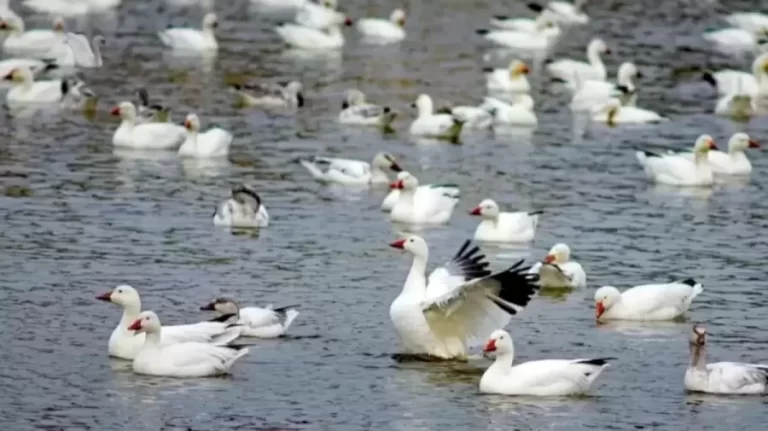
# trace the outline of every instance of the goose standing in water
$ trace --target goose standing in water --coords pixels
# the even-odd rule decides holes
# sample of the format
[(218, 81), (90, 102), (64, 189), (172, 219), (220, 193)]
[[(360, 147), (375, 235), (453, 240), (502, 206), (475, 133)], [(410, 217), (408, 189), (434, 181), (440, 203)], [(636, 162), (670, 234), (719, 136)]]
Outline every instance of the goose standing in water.
[(232, 188), (231, 197), (217, 206), (213, 218), (214, 225), (219, 226), (226, 226), (236, 228), (258, 228), (267, 227), (269, 223), (269, 216), (266, 209), (262, 203), (261, 198), (254, 189), (243, 184), (239, 184)]

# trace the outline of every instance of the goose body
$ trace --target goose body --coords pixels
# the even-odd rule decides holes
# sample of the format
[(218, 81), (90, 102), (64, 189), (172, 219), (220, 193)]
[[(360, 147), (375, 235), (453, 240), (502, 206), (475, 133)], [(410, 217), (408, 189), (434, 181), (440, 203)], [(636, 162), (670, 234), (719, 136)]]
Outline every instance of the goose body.
[(658, 123), (667, 121), (667, 119), (654, 111), (633, 106), (628, 106), (622, 105), (620, 99), (612, 98), (605, 102), (597, 102), (595, 106), (592, 110), (591, 121), (605, 124), (612, 126), (623, 124), (641, 124)]
[(8, 30), (9, 33), (3, 42), (3, 53), (6, 55), (16, 55), (31, 58), (38, 58), (43, 59), (47, 57), (51, 51), (60, 48), (65, 42), (66, 38), (66, 34), (64, 30), (64, 23), (60, 18), (54, 21), (52, 30), (44, 29), (38, 29), (25, 31), (24, 21), (17, 17), (10, 17), (0, 21), (0, 30)]
[(235, 228), (260, 228), (267, 227), (269, 223), (269, 215), (258, 194), (253, 188), (243, 184), (239, 184), (232, 188), (231, 197), (217, 206), (213, 218), (214, 226), (223, 226)]
[(303, 85), (297, 81), (291, 81), (283, 85), (279, 83), (261, 83), (253, 85), (241, 85), (239, 84), (231, 86), (232, 90), (238, 95), (240, 103), (244, 106), (253, 106), (271, 109), (287, 109), (291, 110), (304, 107), (304, 98), (302, 92)]
[(569, 245), (560, 243), (553, 246), (545, 257), (543, 262), (537, 263), (530, 268), (531, 273), (538, 274), (539, 278), (539, 283), (542, 288), (584, 288), (587, 284), (585, 271), (579, 263), (570, 259), (570, 255), (571, 251)]
[(680, 186), (708, 186), (714, 183), (713, 172), (708, 160), (708, 152), (712, 149), (717, 149), (713, 139), (707, 135), (702, 135), (697, 139), (694, 149), (692, 158), (677, 154), (660, 155), (648, 152), (637, 152), (636, 157), (650, 180), (659, 183)]
[[(744, 153), (749, 148), (760, 148), (759, 144), (744, 133), (736, 133), (730, 139), (728, 145), (728, 151), (724, 152), (716, 150), (707, 151), (708, 161), (711, 169), (715, 174), (728, 175), (748, 175), (752, 172), (752, 167), (751, 163)], [(694, 161), (694, 153), (680, 153), (679, 155), (689, 160)]]
[(416, 225), (431, 225), (444, 224), (449, 221), (454, 209), (458, 202), (460, 193), (458, 187), (454, 185), (438, 185), (433, 187), (440, 189), (440, 193), (418, 193), (419, 184), (417, 179), (408, 172), (404, 171), (398, 174), (397, 179), (390, 187), (400, 190), (397, 202), (393, 206), (390, 213), (390, 219), (394, 222)]
[(681, 316), (690, 308), (692, 302), (703, 290), (702, 285), (691, 278), (682, 281), (663, 284), (652, 284), (636, 286), (620, 293), (615, 287), (609, 286), (602, 287), (595, 292), (596, 315), (597, 321), (620, 320), (633, 320), (648, 321), (671, 320)]
[(489, 92), (505, 92), (528, 93), (530, 90), (530, 85), (526, 76), (531, 71), (524, 62), (517, 60), (513, 60), (507, 69), (494, 69), (486, 70), (486, 87)]
[(535, 31), (525, 30), (519, 30), (497, 29), (492, 30), (486, 29), (477, 30), (477, 33), (486, 40), (496, 45), (515, 50), (519, 50), (525, 52), (541, 52), (551, 48), (558, 39), (561, 33), (560, 28), (549, 21), (536, 25)]
[(287, 45), (296, 48), (308, 50), (335, 50), (340, 49), (344, 46), (345, 42), (342, 32), (337, 24), (324, 29), (319, 29), (292, 24), (284, 24), (276, 28), (277, 33)]
[(371, 163), (354, 160), (337, 158), (319, 157), (299, 161), (319, 182), (353, 185), (375, 184), (389, 184), (388, 169), (398, 173), (402, 171), (394, 156), (389, 153), (381, 152), (374, 157)]
[(356, 28), (363, 37), (365, 41), (381, 44), (385, 44), (398, 42), (404, 39), (406, 35), (404, 28), (405, 22), (405, 12), (401, 9), (395, 9), (392, 13), (389, 19), (384, 19), (370, 18), (358, 20), (356, 24)]
[(397, 116), (396, 112), (385, 106), (384, 107), (366, 102), (366, 97), (361, 91), (354, 89), (347, 90), (345, 100), (338, 118), (339, 123), (346, 124), (370, 126), (376, 126), (385, 128), (391, 126)]
[(184, 141), (187, 132), (185, 128), (175, 124), (169, 123), (158, 123), (154, 122), (141, 124), (136, 124), (136, 107), (130, 102), (123, 102), (118, 106), (112, 109), (112, 115), (121, 117), (122, 121), (113, 136), (113, 146), (118, 147), (151, 150), (164, 150), (177, 148)]
[(226, 157), (229, 152), (229, 148), (233, 139), (233, 135), (229, 132), (219, 127), (210, 128), (205, 133), (200, 133), (200, 123), (198, 117), (194, 114), (189, 114), (185, 120), (184, 126), (187, 131), (187, 136), (178, 151), (178, 155), (182, 157), (201, 158)]
[(609, 54), (610, 50), (602, 39), (593, 39), (589, 44), (587, 48), (587, 56), (588, 62), (579, 61), (570, 59), (555, 60), (547, 65), (546, 69), (549, 74), (555, 78), (567, 82), (571, 82), (578, 79), (585, 80), (597, 80), (604, 81), (608, 75), (604, 64), (600, 56), (602, 54)]
[(460, 134), (463, 126), (463, 120), (452, 115), (453, 114), (434, 113), (432, 100), (427, 94), (422, 94), (418, 96), (414, 105), (417, 109), (417, 117), (411, 124), (409, 128), (409, 133), (414, 136), (430, 138), (446, 139), (457, 140)]
[(241, 329), (241, 336), (261, 338), (275, 338), (283, 336), (299, 313), (294, 306), (274, 308), (271, 305), (265, 308), (257, 307), (248, 307), (240, 308), (234, 300), (229, 298), (216, 298), (215, 300), (200, 309), (205, 310), (215, 311), (218, 316), (224, 316), (233, 315), (235, 322)]
[(496, 202), (490, 199), (485, 199), (469, 213), (474, 216), (479, 216), (483, 219), (475, 230), (474, 239), (478, 241), (487, 242), (531, 242), (534, 238), (540, 212), (501, 212)]
[(163, 44), (172, 50), (184, 53), (205, 52), (209, 53), (216, 52), (218, 48), (218, 44), (214, 30), (218, 27), (218, 19), (214, 13), (209, 13), (204, 16), (201, 30), (189, 28), (170, 28), (158, 33), (158, 36)]

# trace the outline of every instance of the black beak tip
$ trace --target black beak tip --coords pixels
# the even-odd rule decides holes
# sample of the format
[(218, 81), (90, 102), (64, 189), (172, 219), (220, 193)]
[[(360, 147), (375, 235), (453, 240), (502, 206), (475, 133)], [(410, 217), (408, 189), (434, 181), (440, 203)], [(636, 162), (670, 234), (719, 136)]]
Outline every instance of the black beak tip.
[(344, 110), (348, 108), (349, 108), (349, 104), (348, 101), (344, 100), (342, 103), (342, 110)]
[(297, 100), (297, 106), (299, 107), (303, 107), (305, 103), (305, 100), (303, 95), (299, 92), (296, 96)]

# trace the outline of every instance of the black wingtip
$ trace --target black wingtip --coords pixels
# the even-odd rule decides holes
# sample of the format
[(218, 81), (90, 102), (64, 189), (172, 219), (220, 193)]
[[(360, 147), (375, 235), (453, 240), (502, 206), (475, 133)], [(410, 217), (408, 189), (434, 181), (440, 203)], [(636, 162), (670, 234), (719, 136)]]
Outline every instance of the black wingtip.
[(577, 361), (576, 363), (593, 365), (596, 366), (604, 366), (608, 364), (610, 360), (617, 360), (617, 358), (611, 357), (604, 357), (602, 358), (594, 358), (582, 360)]
[(348, 108), (349, 108), (349, 102), (346, 100), (345, 100), (342, 102), (341, 109), (344, 110)]
[(283, 307), (275, 308), (272, 310), (277, 313), (283, 314), (289, 310), (294, 309), (299, 307), (298, 303), (294, 305), (284, 306)]
[(494, 19), (503, 21), (509, 19), (509, 16), (503, 15), (494, 15), (493, 17)]
[(645, 154), (646, 157), (661, 157), (659, 154), (644, 150), (640, 150), (641, 152)]
[(486, 35), (490, 33), (490, 30), (488, 29), (477, 29), (476, 32), (479, 35)]
[(461, 274), (468, 280), (490, 276), (492, 272), (488, 269), (489, 263), (485, 259), (485, 255), (482, 254), (477, 246), (472, 247), (472, 240), (466, 240), (453, 258), (451, 262), (461, 270)]
[(688, 285), (692, 287), (699, 283), (698, 282), (692, 278), (687, 278), (689, 279), (682, 280), (680, 283)]
[(301, 92), (296, 93), (297, 105), (299, 107), (303, 107), (305, 103), (305, 101), (304, 97)]
[(59, 69), (59, 64), (56, 63), (55, 60), (43, 60), (45, 64), (45, 66), (43, 69), (44, 72), (50, 71), (54, 70)]
[(220, 316), (215, 317), (209, 320), (209, 322), (218, 322), (223, 323), (233, 317), (235, 317), (238, 315), (233, 313), (234, 314), (224, 314)]
[(632, 92), (631, 91), (628, 86), (624, 85), (617, 85), (616, 88), (624, 94), (628, 94)]
[(703, 72), (702, 79), (708, 83), (713, 87), (717, 87), (717, 82), (714, 77), (714, 75), (709, 71)]
[(490, 67), (484, 67), (482, 70), (483, 73), (492, 73), (494, 70), (494, 68)]
[(534, 210), (536, 211), (532, 211), (528, 212), (528, 215), (540, 215), (544, 213), (544, 211), (542, 210)]
[(384, 107), (383, 108), (383, 112), (384, 114), (388, 114), (388, 113), (392, 112), (391, 108), (387, 106), (386, 106)]
[(223, 346), (223, 347), (237, 351), (250, 347), (249, 345), (225, 345), (227, 346)]
[(509, 305), (510, 304), (523, 308), (529, 303), (535, 293), (539, 290), (538, 274), (529, 274), (530, 266), (523, 266), (523, 260), (520, 260), (514, 265), (503, 271), (493, 275), (490, 277), (498, 282), (501, 287), (497, 295), (503, 302), (493, 299), (492, 300), (495, 304), (511, 315), (517, 314), (517, 310)]
[(531, 3), (527, 3), (527, 7), (531, 10), (535, 12), (542, 12), (544, 9), (544, 7), (538, 3), (530, 2)]
[(231, 88), (235, 90), (239, 91), (243, 89), (243, 86), (240, 84), (231, 84), (230, 87)]

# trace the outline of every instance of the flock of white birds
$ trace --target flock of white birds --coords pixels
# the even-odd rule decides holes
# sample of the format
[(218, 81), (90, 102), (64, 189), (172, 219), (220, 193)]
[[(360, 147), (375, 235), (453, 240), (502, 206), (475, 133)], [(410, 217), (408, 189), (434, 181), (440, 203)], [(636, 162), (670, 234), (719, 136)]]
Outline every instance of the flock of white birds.
[[(524, 267), (521, 262), (494, 274), (479, 249), (468, 240), (448, 263), (427, 274), (428, 246), (424, 239), (413, 234), (389, 245), (413, 254), (413, 262), (400, 295), (391, 304), (390, 317), (406, 354), (465, 360), (478, 342), (485, 341), (483, 352), (497, 357), (478, 383), (482, 392), (516, 395), (565, 395), (586, 393), (612, 358), (531, 361), (514, 366), (514, 348), (510, 334), (502, 330), (541, 288), (585, 288), (587, 275), (566, 244), (555, 244), (543, 260), (532, 267)], [(241, 307), (231, 298), (218, 298), (200, 308), (217, 313), (213, 320), (189, 325), (162, 326), (157, 314), (142, 310), (137, 290), (122, 284), (97, 298), (123, 307), (123, 315), (108, 342), (109, 355), (132, 361), (135, 373), (179, 377), (201, 377), (226, 373), (249, 349), (233, 341), (248, 337), (274, 338), (284, 334), (298, 314), (295, 307)], [(489, 21), (493, 28), (476, 31), (489, 42), (522, 53), (505, 68), (486, 70), (488, 96), (480, 106), (458, 106), (436, 110), (430, 96), (420, 93), (413, 104), (418, 113), (408, 128), (412, 136), (456, 140), (465, 129), (537, 128), (538, 122), (527, 76), (531, 69), (519, 58), (552, 50), (566, 27), (590, 23), (582, 1), (528, 5), (539, 14), (533, 18), (495, 16)], [(54, 103), (80, 104), (94, 94), (72, 72), (79, 68), (102, 67), (101, 35), (88, 40), (85, 36), (66, 32), (63, 19), (56, 18), (52, 29), (29, 30), (7, 4), (0, 4), (0, 27), (6, 34), (2, 47), (7, 58), (0, 61), (0, 73), (11, 85), (5, 101), (11, 111)], [(300, 160), (312, 177), (321, 182), (364, 187), (389, 184), (391, 189), (381, 206), (393, 222), (409, 225), (438, 225), (448, 223), (459, 200), (459, 187), (453, 184), (421, 184), (414, 175), (402, 169), (393, 155), (381, 151), (369, 162), (318, 156)], [(609, 125), (666, 121), (658, 113), (637, 107), (639, 69), (630, 61), (619, 66), (616, 83), (610, 81), (600, 56), (611, 52), (607, 42), (595, 37), (586, 48), (586, 60), (556, 59), (546, 62), (545, 72), (572, 92), (571, 109)], [(113, 137), (114, 147), (145, 150), (177, 150), (179, 157), (226, 158), (234, 136), (219, 127), (202, 132), (199, 117), (189, 113), (182, 126), (167, 122), (168, 108), (151, 104), (146, 91), (139, 90), (139, 104), (123, 101), (111, 111), (122, 120)], [(365, 43), (395, 44), (405, 39), (406, 11), (396, 8), (389, 17), (354, 20), (337, 10), (336, 0), (250, 0), (260, 6), (295, 9), (295, 22), (280, 24), (274, 31), (289, 47), (306, 50), (338, 50), (344, 46), (343, 26), (353, 24)], [(637, 160), (652, 181), (680, 186), (712, 186), (715, 175), (749, 175), (752, 166), (743, 151), (759, 145), (743, 132), (731, 136), (727, 153), (718, 151), (712, 136), (700, 135), (690, 154), (637, 152)], [(595, 291), (596, 320), (671, 320), (683, 316), (703, 289), (694, 279), (637, 286), (622, 292), (609, 285)], [(768, 365), (727, 362), (706, 363), (706, 329), (695, 325), (690, 337), (691, 361), (683, 379), (688, 390), (715, 393), (768, 393)], [(717, 112), (735, 116), (752, 116), (767, 90), (768, 57), (757, 56), (751, 73), (736, 71), (708, 72), (705, 77), (723, 97), (717, 104)], [(533, 241), (541, 212), (503, 212), (493, 200), (485, 199), (470, 212), (482, 219), (473, 236), (478, 242), (525, 243)], [(215, 210), (213, 224), (238, 228), (265, 228), (270, 216), (254, 188), (239, 184)], [(736, 27), (705, 32), (704, 38), (722, 47), (757, 51), (768, 28), (768, 16), (754, 13), (736, 13), (726, 19)], [(211, 11), (204, 16), (201, 28), (171, 28), (158, 33), (158, 41), (172, 51), (216, 56), (218, 17)], [(232, 89), (246, 106), (295, 110), (303, 107), (302, 83), (295, 81), (283, 84), (233, 85)], [(396, 110), (368, 102), (363, 92), (349, 89), (337, 121), (366, 126), (391, 127), (398, 116)], [(24, 0), (25, 7), (52, 15), (86, 14), (118, 7), (121, 0)], [(39, 77), (64, 71), (63, 78), (46, 80)], [(398, 173), (392, 182), (389, 171)]]

